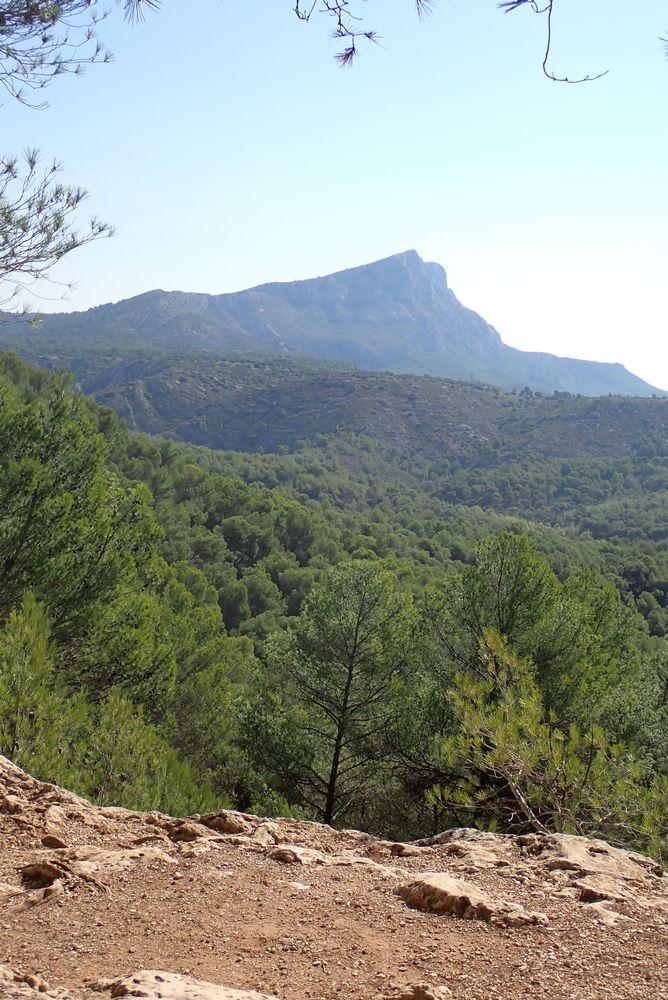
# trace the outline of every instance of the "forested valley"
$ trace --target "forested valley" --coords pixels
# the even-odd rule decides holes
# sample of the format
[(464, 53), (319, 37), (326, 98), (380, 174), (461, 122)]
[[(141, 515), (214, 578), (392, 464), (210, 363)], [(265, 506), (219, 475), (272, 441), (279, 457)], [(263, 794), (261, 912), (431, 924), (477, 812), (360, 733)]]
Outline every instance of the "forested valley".
[[(144, 398), (171, 408), (152, 429), (179, 441), (138, 432), (77, 388), (71, 376), (45, 371), (5, 352), (0, 367), (0, 751), (32, 773), (102, 802), (183, 814), (225, 805), (259, 813), (317, 819), (393, 837), (427, 836), (453, 824), (516, 832), (547, 829), (599, 834), (613, 842), (665, 854), (668, 793), (668, 557), (666, 553), (668, 470), (667, 401), (534, 394), (299, 362), (208, 359), (141, 383)], [(138, 391), (114, 380), (108, 402), (126, 418)], [(308, 422), (298, 400), (310, 400)]]
[(665, 329), (665, 114), (668, 44), (664, 4), (580, 4), (557, 0), (488, 0), (488, 4), (358, 0), (180, 4), (153, 0), (0, 0), (0, 632), (0, 998), (25, 1000), (139, 997), (154, 1000), (668, 1000), (668, 340)]

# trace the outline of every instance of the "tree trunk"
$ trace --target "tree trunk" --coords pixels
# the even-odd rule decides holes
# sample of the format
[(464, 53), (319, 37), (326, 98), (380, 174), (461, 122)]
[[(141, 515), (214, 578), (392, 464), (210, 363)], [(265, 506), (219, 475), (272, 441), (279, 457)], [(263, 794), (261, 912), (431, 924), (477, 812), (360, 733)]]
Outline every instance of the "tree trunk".
[(343, 732), (343, 723), (340, 721), (337, 731), (329, 777), (327, 787), (327, 792), (323, 818), (325, 824), (331, 825), (334, 815), (334, 811), (336, 800), (336, 791), (342, 744)]
[(338, 777), (344, 735), (348, 719), (348, 709), (355, 670), (355, 657), (357, 645), (355, 640), (354, 648), (350, 655), (347, 670), (347, 677), (338, 721), (331, 766), (327, 786), (327, 792), (323, 817), (323, 823), (331, 825), (334, 818)]

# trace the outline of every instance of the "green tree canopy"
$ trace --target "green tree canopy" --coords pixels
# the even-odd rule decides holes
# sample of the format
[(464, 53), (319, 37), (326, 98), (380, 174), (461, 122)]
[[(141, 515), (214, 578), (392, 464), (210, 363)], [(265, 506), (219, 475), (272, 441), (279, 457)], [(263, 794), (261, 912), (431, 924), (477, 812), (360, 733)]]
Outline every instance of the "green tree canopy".
[(457, 726), (443, 744), (444, 766), (454, 769), (457, 779), (431, 793), (431, 800), (450, 807), (460, 818), (513, 832), (545, 831), (601, 836), (621, 845), (640, 844), (647, 850), (662, 854), (668, 829), (668, 783), (653, 776), (651, 767), (624, 745), (611, 743), (593, 717), (587, 726), (560, 727), (546, 714), (533, 665), (512, 655), (501, 638), (489, 631), (481, 642), (480, 663), (487, 677), (459, 674), (451, 693)]
[(256, 708), (249, 721), (261, 734), (255, 749), (259, 760), (291, 787), (314, 813), (326, 823), (338, 821), (358, 808), (374, 778), (379, 737), (387, 723), (391, 709), (389, 695), (394, 681), (406, 666), (414, 623), (411, 597), (398, 591), (394, 575), (373, 562), (355, 561), (330, 572), (322, 584), (311, 593), (293, 630), (274, 636), (266, 648), (269, 665), (274, 669), (287, 711), (281, 711), (275, 696)]

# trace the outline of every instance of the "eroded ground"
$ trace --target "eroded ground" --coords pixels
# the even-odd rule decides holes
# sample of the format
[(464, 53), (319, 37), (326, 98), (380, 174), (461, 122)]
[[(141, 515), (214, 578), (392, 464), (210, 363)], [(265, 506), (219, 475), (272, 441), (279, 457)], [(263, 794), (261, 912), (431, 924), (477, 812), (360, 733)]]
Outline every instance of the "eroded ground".
[[(0, 996), (37, 997), (40, 989), (74, 1000), (130, 995), (206, 998), (213, 995), (186, 985), (130, 986), (120, 980), (141, 970), (164, 970), (238, 990), (250, 990), (287, 1000), (367, 1000), (394, 997), (451, 997), (473, 1000), (524, 998), (668, 998), (668, 883), (657, 866), (643, 857), (577, 838), (513, 838), (455, 830), (438, 842), (401, 846), (308, 823), (266, 821), (229, 812), (180, 822), (163, 816), (97, 808), (60, 789), (36, 782), (0, 757), (0, 967)], [(451, 880), (426, 877), (446, 873)]]

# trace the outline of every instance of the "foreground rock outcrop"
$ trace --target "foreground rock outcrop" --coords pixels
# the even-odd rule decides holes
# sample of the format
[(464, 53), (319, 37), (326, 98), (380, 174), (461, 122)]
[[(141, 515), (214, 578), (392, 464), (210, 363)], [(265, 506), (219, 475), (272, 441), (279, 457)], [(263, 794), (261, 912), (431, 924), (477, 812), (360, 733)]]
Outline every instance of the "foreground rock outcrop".
[[(92, 983), (84, 990), (85, 994), (102, 1000), (101, 994), (112, 1000), (127, 997), (143, 998), (147, 1000), (276, 1000), (275, 997), (251, 991), (232, 989), (194, 979), (193, 977), (155, 970), (143, 970), (138, 973)], [(66, 1000), (70, 995), (69, 991), (52, 990), (46, 982), (39, 977), (21, 974), (16, 970), (0, 964), (0, 996), (8, 1000), (36, 1000), (48, 998), (55, 1000)]]
[(125, 996), (161, 1000), (443, 1000), (448, 997), (484, 1000), (532, 997), (583, 998), (668, 998), (668, 881), (655, 861), (596, 840), (556, 835), (504, 836), (459, 829), (410, 844), (395, 844), (360, 833), (289, 820), (268, 820), (232, 811), (174, 819), (161, 814), (95, 807), (70, 792), (35, 780), (0, 757), (0, 997), (99, 1000)]
[(529, 911), (517, 903), (496, 899), (467, 882), (442, 873), (426, 873), (395, 889), (395, 893), (412, 906), (435, 913), (444, 913), (467, 919), (479, 919), (498, 926), (517, 927), (528, 925), (545, 925), (549, 922), (546, 914)]
[(148, 1000), (276, 1000), (268, 995), (251, 991), (231, 989), (217, 985), (200, 981), (190, 977), (167, 972), (151, 970), (111, 980), (93, 984), (94, 991), (109, 992), (112, 999), (127, 997), (139, 997)]

